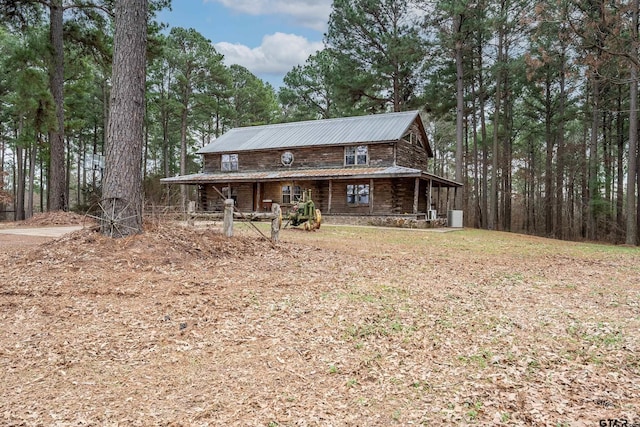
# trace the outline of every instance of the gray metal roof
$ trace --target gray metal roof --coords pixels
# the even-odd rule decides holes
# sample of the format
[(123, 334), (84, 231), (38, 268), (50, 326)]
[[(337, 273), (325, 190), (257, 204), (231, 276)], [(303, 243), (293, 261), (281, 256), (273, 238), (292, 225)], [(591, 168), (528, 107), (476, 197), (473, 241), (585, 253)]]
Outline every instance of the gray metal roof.
[(238, 182), (277, 181), (285, 179), (306, 180), (348, 179), (379, 178), (389, 178), (410, 177), (431, 180), (436, 187), (458, 187), (462, 184), (417, 169), (396, 166), (372, 168), (368, 167), (344, 168), (300, 169), (286, 169), (274, 171), (233, 172), (201, 173), (160, 179), (162, 184), (196, 184)]
[(317, 146), (393, 141), (401, 139), (419, 115), (418, 111), (404, 112), (342, 118), (298, 122), (250, 127), (236, 128), (229, 131), (198, 151), (198, 154), (232, 152)]

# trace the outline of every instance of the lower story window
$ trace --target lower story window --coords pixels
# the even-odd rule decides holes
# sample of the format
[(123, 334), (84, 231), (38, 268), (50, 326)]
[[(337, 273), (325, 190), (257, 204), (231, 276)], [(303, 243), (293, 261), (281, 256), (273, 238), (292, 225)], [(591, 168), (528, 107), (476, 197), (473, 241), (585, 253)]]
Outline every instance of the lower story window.
[(293, 202), (297, 202), (302, 200), (302, 195), (301, 186), (282, 185), (282, 204), (290, 204)]
[(293, 189), (293, 194), (292, 194), (294, 203), (295, 202), (298, 202), (302, 200), (302, 191), (300, 186), (293, 186), (292, 191)]
[(369, 184), (359, 184), (357, 185), (347, 185), (347, 204), (356, 206), (357, 205), (369, 205)]
[(227, 187), (222, 187), (221, 191), (225, 198), (228, 199), (233, 199), (234, 201), (234, 205), (237, 205), (237, 198), (238, 200), (237, 192), (237, 188)]

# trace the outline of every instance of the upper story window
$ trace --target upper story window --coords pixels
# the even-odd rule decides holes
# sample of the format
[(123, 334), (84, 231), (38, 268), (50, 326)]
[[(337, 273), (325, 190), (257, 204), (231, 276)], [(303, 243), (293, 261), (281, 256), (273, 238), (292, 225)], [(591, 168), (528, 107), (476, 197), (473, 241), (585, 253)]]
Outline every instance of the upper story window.
[(410, 132), (404, 136), (403, 139), (411, 144), (415, 146), (424, 147), (422, 140), (418, 134), (414, 132)]
[(368, 165), (368, 146), (363, 145), (361, 146), (351, 146), (345, 147), (345, 166), (360, 165)]
[(221, 164), (221, 170), (224, 171), (237, 171), (238, 169), (238, 154), (224, 154), (220, 157), (222, 157)]

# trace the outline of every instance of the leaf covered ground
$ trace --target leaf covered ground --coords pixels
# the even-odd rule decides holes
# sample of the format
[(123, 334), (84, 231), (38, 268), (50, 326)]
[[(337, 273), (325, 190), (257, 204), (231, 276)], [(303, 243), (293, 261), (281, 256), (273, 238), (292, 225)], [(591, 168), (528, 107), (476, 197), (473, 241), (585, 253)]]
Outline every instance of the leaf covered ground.
[(143, 235), (113, 241), (87, 229), (36, 245), (0, 245), (0, 425), (223, 426), (547, 425), (552, 426), (597, 426), (606, 419), (640, 423), (640, 250), (633, 248), (564, 242), (511, 234), (472, 230), (443, 233), (422, 230), (329, 226), (313, 233), (284, 229), (276, 249), (244, 225), (236, 226), (236, 238), (224, 239), (217, 227), (188, 227), (153, 223)]

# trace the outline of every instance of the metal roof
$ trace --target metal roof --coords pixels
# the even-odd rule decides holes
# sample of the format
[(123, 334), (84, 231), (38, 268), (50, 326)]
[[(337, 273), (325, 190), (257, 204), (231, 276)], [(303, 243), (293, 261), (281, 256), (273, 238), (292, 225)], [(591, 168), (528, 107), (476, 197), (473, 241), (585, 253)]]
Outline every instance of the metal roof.
[(417, 169), (395, 166), (390, 167), (368, 168), (335, 168), (313, 169), (289, 169), (277, 171), (237, 172), (201, 173), (160, 179), (163, 184), (196, 184), (238, 182), (277, 181), (285, 179), (300, 180), (353, 179), (388, 178), (411, 177), (431, 180), (435, 186), (452, 187), (460, 187), (461, 184)]
[(394, 141), (401, 139), (419, 115), (418, 111), (401, 112), (353, 117), (307, 121), (260, 126), (236, 128), (229, 131), (198, 151), (198, 154), (232, 152), (300, 147), (319, 146)]

